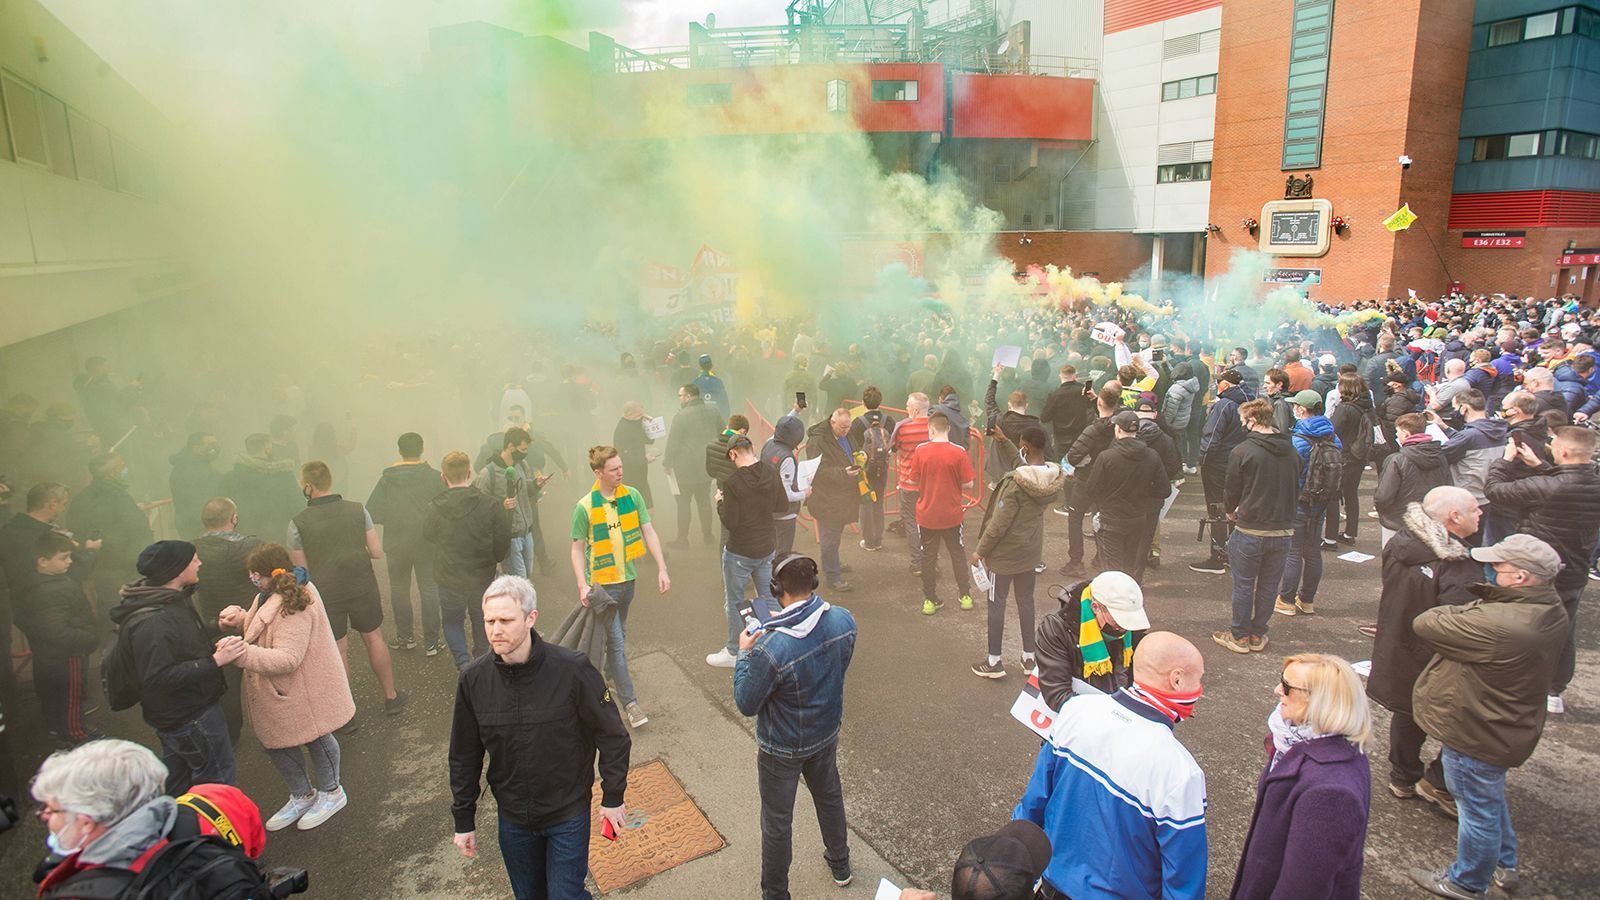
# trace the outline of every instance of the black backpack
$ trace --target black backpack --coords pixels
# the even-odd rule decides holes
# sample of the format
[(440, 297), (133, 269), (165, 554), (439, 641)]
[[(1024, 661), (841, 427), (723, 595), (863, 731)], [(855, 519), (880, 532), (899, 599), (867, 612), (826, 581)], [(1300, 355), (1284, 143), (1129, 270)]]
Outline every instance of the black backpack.
[(79, 874), (62, 884), (70, 891), (65, 895), (82, 900), (269, 900), (307, 891), (308, 879), (304, 870), (276, 869), (266, 873), (239, 848), (216, 834), (203, 834), (169, 841), (151, 857), (139, 873), (117, 868), (95, 868)]
[(868, 424), (864, 431), (863, 447), (865, 459), (865, 470), (870, 484), (877, 485), (884, 484), (888, 473), (889, 447), (889, 436), (884, 424), (883, 413), (878, 413), (876, 417)]
[[(1328, 504), (1340, 495), (1344, 463), (1343, 455), (1332, 437), (1307, 437), (1310, 447), (1304, 482), (1298, 501), (1301, 506), (1309, 507)], [(1370, 442), (1370, 428), (1367, 432)]]
[(139, 704), (141, 697), (141, 686), (131, 648), (127, 647), (126, 638), (133, 624), (157, 612), (156, 607), (146, 607), (132, 612), (120, 625), (117, 639), (105, 653), (101, 670), (103, 694), (112, 711), (122, 711)]
[(1376, 445), (1374, 438), (1374, 429), (1379, 427), (1375, 413), (1365, 410), (1361, 410), (1361, 424), (1356, 430), (1349, 447), (1345, 448), (1353, 460), (1363, 463), (1372, 461), (1375, 455)]

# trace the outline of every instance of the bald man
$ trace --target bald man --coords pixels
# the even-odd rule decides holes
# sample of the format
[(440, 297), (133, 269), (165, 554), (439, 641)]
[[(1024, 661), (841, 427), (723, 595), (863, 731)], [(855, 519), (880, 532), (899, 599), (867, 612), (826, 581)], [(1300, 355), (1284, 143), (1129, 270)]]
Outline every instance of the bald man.
[(1207, 857), (1204, 775), (1191, 755), (1174, 735), (1174, 726), (1190, 716), (1203, 688), (1204, 661), (1193, 643), (1170, 632), (1149, 632), (1137, 646), (1133, 661), (1133, 684), (1110, 695), (1078, 695), (1067, 700), (1038, 756), (1034, 772), (1012, 816), (1039, 824), (1057, 850), (1045, 871), (1039, 895), (1047, 900), (1060, 897), (1129, 896), (1200, 898), (1205, 896)]

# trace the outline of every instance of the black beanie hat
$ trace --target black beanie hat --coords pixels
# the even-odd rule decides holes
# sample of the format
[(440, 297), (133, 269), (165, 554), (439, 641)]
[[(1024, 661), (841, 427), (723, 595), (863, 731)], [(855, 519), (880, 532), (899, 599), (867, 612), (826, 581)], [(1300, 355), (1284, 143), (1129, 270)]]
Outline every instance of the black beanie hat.
[(162, 585), (171, 581), (184, 571), (195, 557), (197, 552), (195, 546), (191, 543), (179, 540), (162, 540), (149, 545), (139, 556), (137, 563), (137, 570), (151, 585)]

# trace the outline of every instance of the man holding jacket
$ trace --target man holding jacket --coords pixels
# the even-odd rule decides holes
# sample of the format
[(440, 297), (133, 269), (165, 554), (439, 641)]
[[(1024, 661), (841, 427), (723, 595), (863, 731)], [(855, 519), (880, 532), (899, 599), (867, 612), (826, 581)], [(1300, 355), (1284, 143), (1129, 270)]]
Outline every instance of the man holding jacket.
[(1296, 505), (1299, 462), (1289, 436), (1277, 432), (1273, 425), (1273, 409), (1270, 401), (1260, 397), (1241, 406), (1238, 412), (1249, 437), (1230, 452), (1222, 507), (1235, 526), (1228, 540), (1228, 567), (1233, 579), (1231, 631), (1217, 631), (1211, 636), (1216, 643), (1236, 653), (1260, 652), (1268, 645), (1267, 633), (1292, 536)]
[(1438, 895), (1459, 898), (1483, 898), (1491, 884), (1511, 893), (1517, 886), (1517, 842), (1506, 801), (1505, 782), (1508, 770), (1524, 763), (1537, 746), (1546, 718), (1544, 698), (1571, 626), (1551, 581), (1563, 567), (1560, 556), (1548, 543), (1528, 534), (1513, 534), (1495, 545), (1471, 551), (1472, 559), (1493, 565), (1495, 582), (1472, 587), (1479, 600), (1458, 606), (1438, 606), (1420, 613), (1412, 623), (1416, 634), (1436, 652), (1416, 683), (1413, 706), (1417, 726), (1440, 741), (1446, 780), (1459, 810), (1457, 855), (1453, 864), (1441, 871), (1411, 870), (1411, 880)]
[[(494, 579), (497, 564), (506, 557), (512, 542), (512, 523), (506, 501), (493, 499), (474, 487), (471, 458), (460, 450), (447, 453), (442, 461), (442, 475), (447, 489), (430, 500), (422, 525), (422, 538), (434, 547), (433, 571), (437, 582), (444, 640), (459, 670), (486, 651), (484, 630), (479, 617), (479, 597)], [(471, 628), (474, 653), (468, 654), (464, 617)]]
[(460, 674), (450, 737), (449, 762), (455, 846), (464, 857), (477, 857), (475, 820), (486, 754), (488, 758), (487, 780), (498, 810), (498, 843), (515, 898), (591, 898), (584, 886), (589, 854), (591, 800), (597, 754), (602, 795), (600, 814), (619, 833), (626, 822), (625, 794), (632, 743), (601, 675), (582, 653), (544, 642), (533, 628), (538, 615), (536, 590), (525, 578), (504, 575), (488, 586), (480, 606), (493, 655), (485, 654), (466, 666)]

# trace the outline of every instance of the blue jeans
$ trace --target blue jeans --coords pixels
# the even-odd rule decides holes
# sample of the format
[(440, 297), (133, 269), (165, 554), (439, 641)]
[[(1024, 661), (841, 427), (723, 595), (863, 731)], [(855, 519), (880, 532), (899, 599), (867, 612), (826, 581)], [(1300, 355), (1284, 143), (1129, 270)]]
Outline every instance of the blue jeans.
[(533, 829), (522, 827), (508, 820), (503, 813), (499, 816), (498, 833), (501, 853), (516, 900), (590, 900), (591, 896), (584, 884), (587, 871), (590, 834), (590, 815), (587, 808), (579, 815), (543, 828)]
[(628, 668), (625, 646), (625, 633), (627, 616), (635, 595), (636, 581), (630, 580), (622, 583), (602, 585), (616, 600), (617, 604), (614, 615), (610, 617), (605, 643), (605, 665), (602, 672), (611, 679), (616, 690), (618, 699), (624, 707), (636, 701), (635, 689)]
[(774, 519), (775, 541), (775, 555), (781, 556), (792, 551), (796, 534), (797, 520), (794, 516), (781, 519)]
[(1235, 639), (1266, 635), (1278, 589), (1282, 579), (1285, 561), (1291, 541), (1290, 537), (1263, 537), (1246, 534), (1236, 528), (1228, 538), (1227, 547), (1232, 583), (1232, 634)]
[[(440, 585), (439, 598), (444, 639), (458, 670), (463, 667), (474, 658), (488, 652), (487, 639), (482, 623), (481, 596), (460, 596)], [(463, 619), (472, 630), (473, 653), (469, 655), (466, 632), (463, 625)]]
[(502, 564), (504, 574), (528, 577), (533, 558), (533, 545), (531, 536), (527, 533), (512, 537), (510, 544), (510, 548)]
[(1321, 553), (1322, 528), (1326, 510), (1325, 504), (1309, 508), (1298, 506), (1294, 524), (1294, 533), (1284, 565), (1282, 581), (1278, 591), (1279, 595), (1292, 600), (1297, 594), (1307, 604), (1313, 603), (1322, 576), (1323, 564)]
[(722, 552), (722, 569), (725, 592), (725, 609), (728, 627), (726, 649), (730, 654), (737, 653), (739, 636), (745, 624), (739, 611), (743, 608), (746, 584), (754, 580), (756, 595), (751, 607), (756, 618), (764, 622), (775, 613), (777, 605), (770, 593), (771, 571), (774, 558), (772, 554), (759, 559), (738, 555), (724, 548)]
[(174, 728), (156, 731), (161, 750), (160, 755), (169, 772), (165, 785), (167, 794), (174, 796), (185, 792), (196, 783), (216, 783), (233, 784), (235, 780), (235, 757), (228, 733), (227, 722), (220, 705), (214, 703), (193, 719)]
[(1496, 866), (1511, 868), (1517, 867), (1517, 839), (1513, 828), (1505, 795), (1506, 769), (1473, 758), (1446, 745), (1441, 749), (1447, 785), (1456, 802), (1459, 815), (1457, 856), (1449, 871), (1449, 878), (1460, 886), (1475, 891), (1487, 891)]
[(827, 525), (819, 521), (817, 522), (820, 547), (821, 564), (826, 584), (832, 586), (842, 580), (840, 546), (844, 528)]

